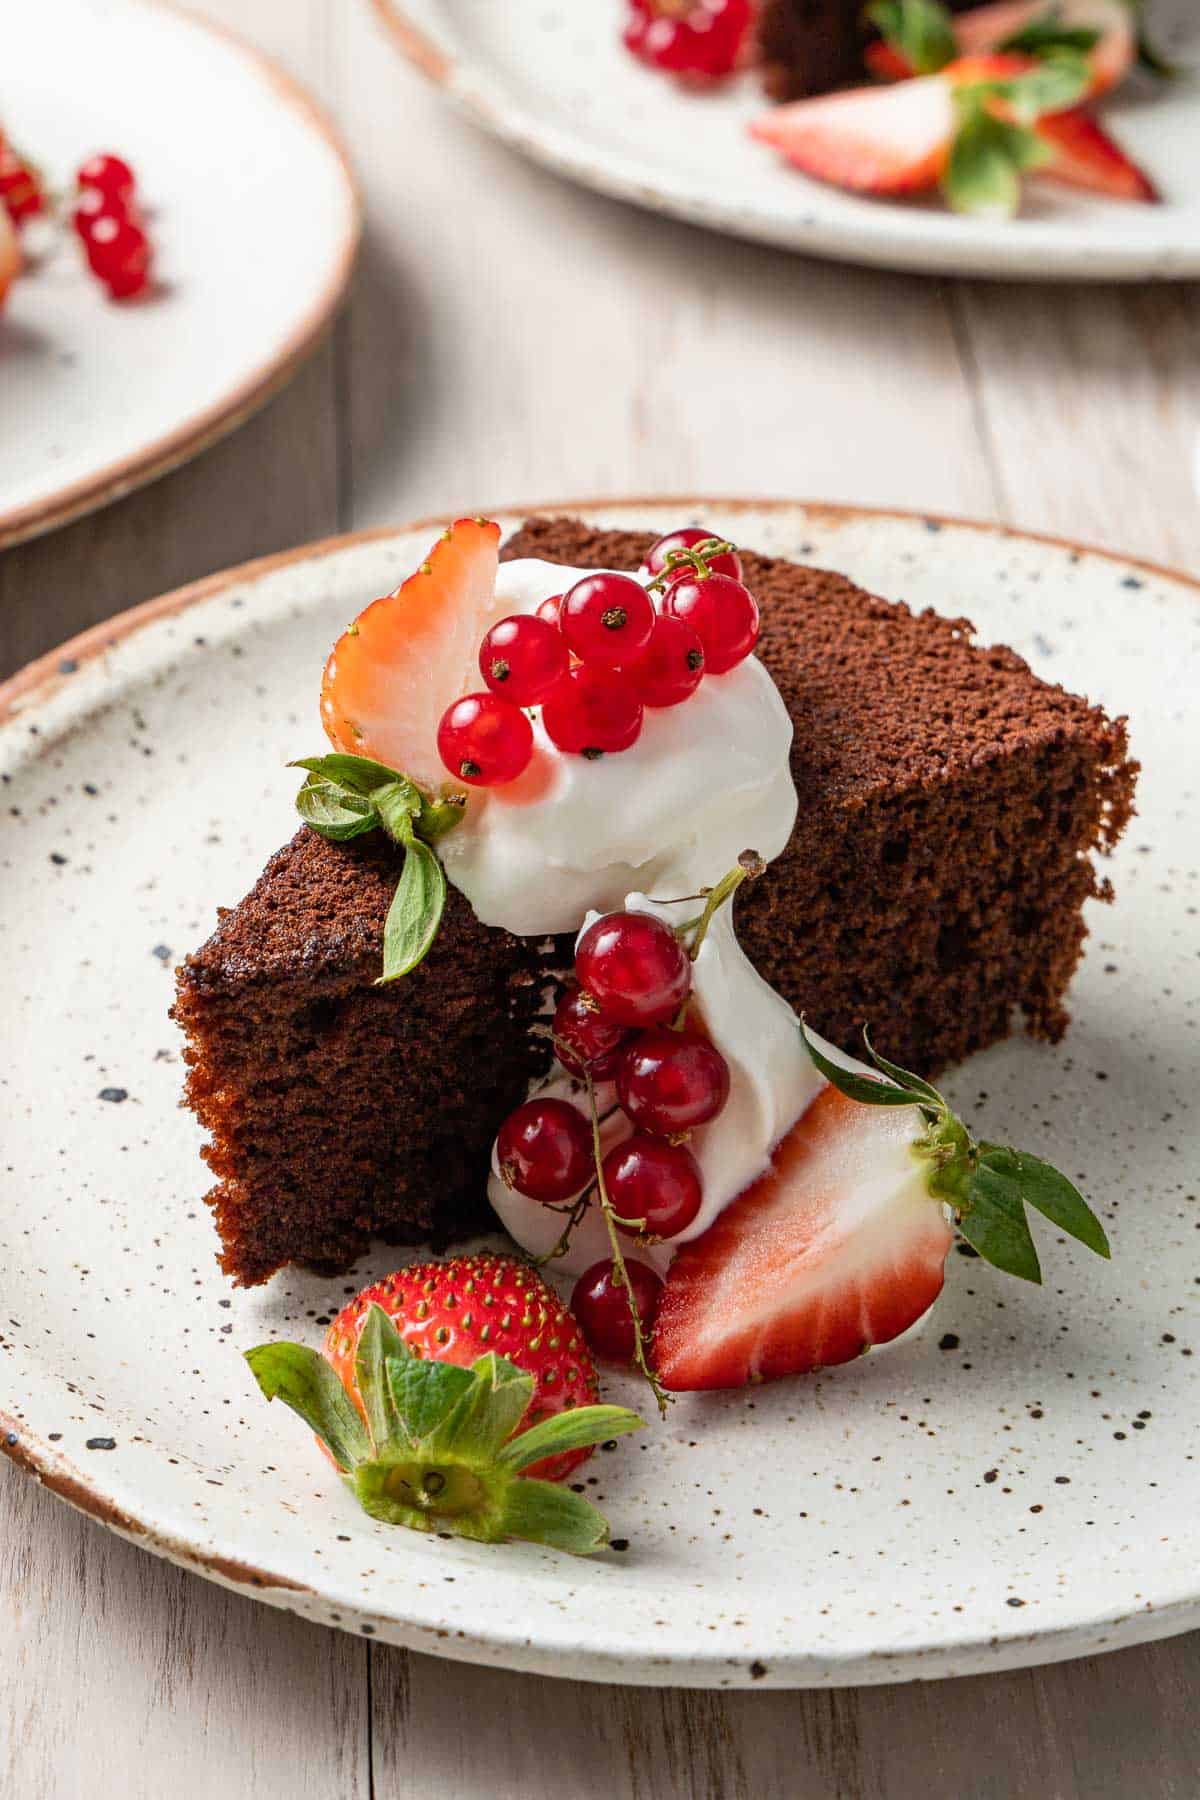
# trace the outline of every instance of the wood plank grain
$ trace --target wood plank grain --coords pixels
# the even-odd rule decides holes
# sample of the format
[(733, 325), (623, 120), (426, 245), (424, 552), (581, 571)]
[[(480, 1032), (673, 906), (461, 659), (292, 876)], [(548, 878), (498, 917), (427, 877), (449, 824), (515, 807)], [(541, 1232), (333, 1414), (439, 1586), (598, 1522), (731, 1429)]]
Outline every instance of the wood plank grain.
[(366, 1647), (359, 1641), (278, 1613), (177, 1570), (77, 1515), (4, 1462), (0, 1477), (0, 1793), (50, 1800), (79, 1800), (104, 1788), (132, 1799), (173, 1794), (193, 1800), (276, 1800), (367, 1799)]
[(965, 327), (968, 369), (977, 393), (983, 432), (998, 480), (997, 511), (1009, 522), (1200, 570), (1200, 287), (1193, 285), (1069, 288), (958, 283), (954, 291), (956, 310)]

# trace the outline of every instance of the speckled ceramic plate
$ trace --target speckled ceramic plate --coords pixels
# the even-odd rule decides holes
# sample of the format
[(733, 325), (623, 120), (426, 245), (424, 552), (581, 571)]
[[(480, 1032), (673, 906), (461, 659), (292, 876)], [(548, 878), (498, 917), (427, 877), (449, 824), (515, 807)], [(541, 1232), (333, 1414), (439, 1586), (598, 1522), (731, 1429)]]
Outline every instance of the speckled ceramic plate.
[[(1105, 107), (1105, 117), (1164, 193), (1160, 207), (1113, 203), (1045, 183), (1031, 183), (1021, 218), (1009, 222), (956, 217), (936, 203), (884, 202), (844, 193), (804, 177), (747, 134), (746, 125), (769, 106), (753, 72), (709, 94), (688, 93), (634, 60), (621, 44), (624, 0), (374, 0), (403, 49), (473, 121), (563, 175), (610, 194), (721, 231), (836, 259), (943, 273), (1053, 279), (1179, 278), (1200, 273), (1200, 92), (1194, 73), (1161, 90), (1135, 83)], [(1200, 67), (1200, 16), (1192, 0), (1151, 0), (1156, 34), (1173, 53)]]
[[(1117, 905), (1094, 910), (1088, 953), (1071, 995), (1076, 1024), (1058, 1049), (1013, 1039), (956, 1072), (950, 1091), (986, 1118), (989, 1136), (1032, 1142), (1078, 1179), (1107, 1222), (1116, 1254), (1107, 1265), (1043, 1233), (1048, 1284), (1035, 1291), (952, 1254), (946, 1293), (925, 1331), (828, 1377), (676, 1403), (668, 1420), (588, 1467), (620, 1548), (583, 1562), (522, 1545), (486, 1548), (377, 1527), (356, 1510), (291, 1414), (262, 1403), (239, 1351), (271, 1335), (317, 1339), (342, 1299), (397, 1259), (384, 1247), (341, 1281), (287, 1273), (256, 1293), (232, 1292), (217, 1272), (196, 1125), (179, 1107), (180, 1041), (167, 1016), (174, 963), (246, 889), (293, 825), (291, 756), (318, 744), (317, 683), (327, 643), (357, 608), (410, 571), (441, 523), (321, 545), (213, 578), (101, 627), (0, 689), (2, 1135), (0, 1445), (52, 1489), (151, 1550), (308, 1617), (449, 1656), (572, 1676), (697, 1685), (853, 1683), (976, 1672), (1115, 1647), (1200, 1624), (1200, 1360), (1200, 1119), (1195, 1106), (1200, 888), (1193, 705), (1200, 660), (1200, 589), (1182, 576), (998, 529), (824, 507), (683, 500), (586, 506), (606, 523), (663, 528), (697, 516), (751, 545), (843, 569), (884, 594), (974, 618), (984, 638), (1014, 644), (1041, 671), (1128, 713), (1144, 769), (1138, 818), (1112, 864)], [(634, 1383), (612, 1380), (609, 1392), (634, 1402)]]
[(26, 231), (28, 265), (0, 312), (0, 545), (30, 537), (108, 502), (186, 460), (232, 429), (281, 387), (320, 338), (349, 282), (359, 233), (359, 204), (346, 159), (328, 123), (299, 89), (257, 52), (164, 0), (38, 0), (4, 9), (0, 128), (37, 164), (53, 192), (67, 189), (81, 160), (98, 149), (117, 149), (136, 169), (156, 254), (157, 290), (144, 301), (113, 304), (87, 271), (73, 232)]

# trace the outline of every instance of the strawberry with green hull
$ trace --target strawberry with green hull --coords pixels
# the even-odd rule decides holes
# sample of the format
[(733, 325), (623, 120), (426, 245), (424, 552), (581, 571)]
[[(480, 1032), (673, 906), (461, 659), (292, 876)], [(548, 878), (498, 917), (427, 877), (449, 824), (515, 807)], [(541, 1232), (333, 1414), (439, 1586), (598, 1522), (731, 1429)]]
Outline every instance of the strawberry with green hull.
[(1035, 1156), (974, 1139), (934, 1087), (874, 1055), (879, 1074), (833, 1062), (800, 1026), (810, 1057), (829, 1083), (782, 1141), (767, 1170), (699, 1237), (681, 1247), (668, 1272), (655, 1326), (651, 1359), (659, 1382), (669, 1391), (733, 1388), (841, 1364), (900, 1335), (922, 1317), (940, 1295), (954, 1224), (983, 1259), (1015, 1276), (1038, 1283), (1042, 1273), (1024, 1209), (1029, 1205), (1098, 1255), (1110, 1255), (1104, 1230), (1068, 1179)]
[(607, 1522), (582, 1496), (555, 1485), (587, 1458), (596, 1444), (642, 1428), (642, 1420), (624, 1408), (592, 1404), (596, 1391), (595, 1371), (573, 1320), (536, 1272), (511, 1257), (484, 1255), (406, 1268), (359, 1294), (329, 1327), (323, 1354), (296, 1343), (263, 1344), (247, 1353), (247, 1360), (267, 1399), (280, 1398), (308, 1424), (368, 1514), (384, 1522), (493, 1542), (519, 1537), (583, 1555), (605, 1547)]
[(1000, 0), (953, 16), (936, 0), (877, 0), (868, 8), (868, 17), (883, 35), (868, 47), (865, 60), (871, 73), (883, 79), (894, 80), (935, 73), (958, 58), (1012, 52), (1038, 58), (1074, 56), (1083, 59), (1087, 73), (1087, 96), (1097, 96), (1114, 88), (1129, 74), (1137, 55), (1137, 34), (1133, 8), (1123, 0)]

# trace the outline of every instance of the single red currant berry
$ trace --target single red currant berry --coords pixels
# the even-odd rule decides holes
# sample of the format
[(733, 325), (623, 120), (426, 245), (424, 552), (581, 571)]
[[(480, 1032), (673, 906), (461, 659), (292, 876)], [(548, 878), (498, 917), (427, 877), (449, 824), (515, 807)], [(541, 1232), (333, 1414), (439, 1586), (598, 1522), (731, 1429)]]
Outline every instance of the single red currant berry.
[(489, 692), (470, 694), (453, 703), (443, 715), (437, 731), (438, 750), (445, 766), (456, 778), (477, 786), (499, 786), (515, 780), (526, 768), (533, 753), (533, 734), (528, 718), (516, 705)]
[(676, 1013), (691, 992), (692, 968), (686, 951), (669, 927), (653, 915), (621, 911), (608, 914), (595, 921), (581, 936), (575, 955), (575, 972), (583, 990), (595, 999), (603, 1016), (624, 1027), (644, 1027), (663, 1023)]
[[(704, 528), (681, 528), (658, 539), (646, 555), (643, 566), (655, 578), (665, 573), (670, 552), (692, 548), (704, 541), (722, 541), (716, 533)], [(712, 572), (726, 574), (738, 580), (742, 579), (742, 568), (737, 554), (729, 550), (714, 557), (706, 564)], [(694, 566), (686, 562), (679, 566), (680, 575), (691, 575), (695, 573)]]
[(98, 189), (123, 204), (128, 202), (134, 192), (135, 180), (132, 168), (121, 158), (107, 152), (90, 157), (78, 170), (76, 179), (78, 187)]
[(559, 750), (595, 758), (606, 752), (618, 752), (629, 748), (639, 737), (643, 721), (643, 708), (639, 699), (618, 672), (579, 664), (559, 682), (543, 704), (542, 721), (548, 735)]
[(726, 1104), (731, 1080), (727, 1062), (708, 1038), (693, 1030), (673, 1031), (661, 1028), (639, 1034), (625, 1051), (616, 1075), (619, 1103), (636, 1126), (648, 1131), (669, 1135), (689, 1130), (715, 1118)]
[(80, 193), (72, 215), (72, 222), (77, 233), (86, 244), (94, 227), (102, 217), (119, 221), (129, 216), (124, 204), (97, 188), (84, 188)]
[(560, 593), (542, 601), (537, 608), (535, 616), (558, 628), (560, 621), (560, 610), (563, 597)]
[(661, 1296), (663, 1284), (657, 1274), (644, 1263), (626, 1257), (624, 1263), (630, 1286), (622, 1285), (615, 1264), (605, 1260), (595, 1263), (580, 1276), (572, 1292), (571, 1307), (589, 1346), (595, 1354), (620, 1362), (629, 1362), (634, 1358), (636, 1344), (632, 1307), (636, 1309), (644, 1339), (652, 1332)]
[(520, 707), (540, 704), (569, 668), (569, 653), (561, 633), (545, 620), (530, 616), (512, 616), (499, 622), (484, 636), (479, 655), (479, 666), (487, 687)]
[(665, 708), (681, 703), (693, 694), (703, 678), (705, 665), (704, 651), (699, 635), (688, 622), (664, 614), (656, 619), (649, 644), (638, 660), (625, 671), (630, 684), (644, 705), (653, 708)]
[(643, 1235), (658, 1240), (671, 1239), (691, 1225), (699, 1212), (702, 1199), (702, 1180), (698, 1161), (686, 1146), (642, 1133), (636, 1133), (609, 1151), (602, 1162), (606, 1192), (616, 1213), (628, 1223), (619, 1227), (627, 1236)]
[(560, 609), (560, 628), (570, 649), (586, 663), (599, 668), (616, 668), (635, 660), (649, 642), (655, 619), (654, 605), (642, 585), (627, 575), (601, 573), (585, 577), (564, 594)]
[(558, 1204), (576, 1197), (587, 1185), (594, 1169), (590, 1126), (578, 1109), (562, 1099), (536, 1098), (523, 1103), (504, 1122), (497, 1137), (496, 1156), (502, 1179), (510, 1189), (545, 1204)]
[(145, 234), (133, 220), (121, 213), (105, 212), (100, 215), (91, 226), (84, 240), (88, 262), (94, 273), (109, 286), (135, 291), (143, 284), (148, 274), (150, 255), (149, 244)]
[(697, 631), (704, 648), (707, 672), (714, 676), (727, 672), (751, 653), (758, 639), (760, 626), (759, 611), (753, 596), (742, 583), (722, 574), (715, 574), (703, 579), (684, 579), (671, 584), (663, 599), (664, 614), (686, 621)]
[(577, 989), (569, 989), (559, 1001), (553, 1017), (552, 1032), (554, 1047), (558, 1060), (569, 1073), (582, 1077), (588, 1073), (596, 1083), (612, 1079), (628, 1036), (627, 1029), (602, 1016), (593, 998)]

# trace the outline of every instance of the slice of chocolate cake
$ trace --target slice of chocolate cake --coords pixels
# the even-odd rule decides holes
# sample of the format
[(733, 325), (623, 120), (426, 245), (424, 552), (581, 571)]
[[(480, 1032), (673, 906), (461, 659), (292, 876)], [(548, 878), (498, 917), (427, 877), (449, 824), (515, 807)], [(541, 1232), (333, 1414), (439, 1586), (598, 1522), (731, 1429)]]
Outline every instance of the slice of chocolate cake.
[[(862, 85), (866, 79), (862, 52), (872, 34), (859, 0), (761, 0), (757, 30), (764, 85), (771, 98), (783, 103), (843, 86)], [(949, 11), (961, 11), (974, 0), (948, 0)]]
[[(1035, 1035), (1057, 1038), (1067, 1022), (1062, 1000), (1084, 939), (1083, 901), (1105, 893), (1090, 856), (1114, 844), (1130, 815), (1137, 766), (1128, 759), (1124, 723), (1037, 679), (1013, 651), (975, 647), (970, 625), (874, 598), (840, 575), (742, 553), (746, 576), (763, 610), (759, 650), (796, 727), (791, 767), (801, 804), (793, 841), (739, 907), (738, 934), (763, 976), (827, 1035), (850, 1048), (866, 1023), (883, 1054), (928, 1074), (1005, 1035), (1017, 1010)], [(425, 963), (397, 984), (377, 988), (382, 931), (396, 872), (395, 853), (374, 837), (336, 846), (303, 830), (180, 972), (176, 1017), (187, 1037), (188, 1099), (208, 1132), (223, 1267), (240, 1283), (258, 1283), (287, 1261), (344, 1266), (374, 1234), (400, 1241), (455, 1238), (487, 1226), (486, 1175), (492, 1134), (547, 1058), (546, 1038), (531, 1034), (547, 973), (568, 960), (569, 939), (543, 946), (482, 925), (452, 889), (441, 933)], [(654, 534), (600, 531), (573, 519), (535, 519), (514, 536), (503, 553), (580, 566), (636, 569)]]

